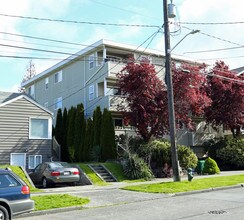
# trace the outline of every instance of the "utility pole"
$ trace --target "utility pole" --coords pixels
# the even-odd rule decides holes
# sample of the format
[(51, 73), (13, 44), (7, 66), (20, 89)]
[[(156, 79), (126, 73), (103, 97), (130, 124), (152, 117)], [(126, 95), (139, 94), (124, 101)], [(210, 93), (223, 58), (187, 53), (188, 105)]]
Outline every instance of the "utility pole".
[(167, 0), (163, 0), (164, 20), (164, 27), (165, 47), (165, 78), (167, 86), (168, 102), (169, 119), (170, 131), (171, 152), (172, 161), (173, 175), (173, 180), (178, 182), (181, 181), (180, 177), (179, 168), (178, 155), (177, 151), (176, 136), (175, 115), (174, 107), (173, 86), (172, 82), (171, 61), (171, 57), (170, 36), (169, 28), (168, 15), (168, 2)]

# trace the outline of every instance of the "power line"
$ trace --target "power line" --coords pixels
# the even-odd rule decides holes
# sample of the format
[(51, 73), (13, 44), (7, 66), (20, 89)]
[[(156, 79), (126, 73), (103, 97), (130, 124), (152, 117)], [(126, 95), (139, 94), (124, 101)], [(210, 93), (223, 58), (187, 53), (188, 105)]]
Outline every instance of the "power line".
[(94, 46), (78, 43), (70, 42), (59, 40), (57, 40), (46, 38), (37, 37), (28, 35), (14, 34), (15, 33), (1, 32), (0, 30), (0, 34), (3, 34), (8, 35), (21, 37), (34, 39), (48, 41), (59, 43), (62, 43), (67, 44), (81, 46), (92, 47)]
[[(239, 43), (231, 42), (233, 41), (222, 39), (224, 38), (217, 37), (213, 35), (208, 34), (201, 31), (199, 33), (205, 36), (216, 39), (222, 41), (232, 44), (242, 47), (244, 46), (240, 44)], [(194, 29), (189, 28), (184, 26), (182, 26), (182, 28), (186, 28), (185, 29), (193, 31)]]
[(244, 24), (244, 21), (236, 21), (232, 22), (176, 22), (181, 24), (196, 25), (233, 25), (240, 24)]
[(223, 48), (208, 50), (194, 51), (189, 51), (182, 53), (184, 54), (195, 53), (199, 53), (214, 52), (222, 51), (236, 49), (244, 48), (244, 46), (237, 46), (239, 47), (235, 47)]
[(244, 57), (244, 55), (242, 55), (238, 56), (226, 57), (210, 58), (196, 59), (199, 61), (206, 61), (217, 60), (232, 59), (240, 58)]
[(158, 28), (161, 26), (157, 25), (153, 25), (139, 24), (125, 24), (111, 23), (99, 22), (81, 21), (66, 20), (58, 19), (42, 18), (36, 17), (24, 16), (14, 15), (0, 14), (0, 16), (15, 18), (25, 19), (34, 20), (44, 21), (53, 22), (71, 23), (80, 24), (95, 25), (110, 26), (127, 27), (135, 27), (152, 28)]

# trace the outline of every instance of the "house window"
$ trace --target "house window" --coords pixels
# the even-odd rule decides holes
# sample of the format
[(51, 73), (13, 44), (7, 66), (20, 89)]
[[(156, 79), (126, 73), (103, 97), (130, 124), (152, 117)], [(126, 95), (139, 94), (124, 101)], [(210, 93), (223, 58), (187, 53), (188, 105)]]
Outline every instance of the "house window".
[(54, 109), (56, 110), (60, 109), (58, 108), (62, 109), (62, 97), (58, 97), (60, 98), (56, 98), (54, 101), (54, 106), (55, 104)]
[(56, 75), (54, 76), (55, 78), (55, 83), (61, 82), (62, 80), (62, 71), (60, 71), (54, 74)]
[(30, 118), (29, 134), (29, 138), (32, 139), (51, 139), (51, 135), (52, 127), (51, 119), (45, 118)]
[(89, 56), (89, 69), (92, 69), (95, 65), (95, 58), (94, 54), (93, 54)]
[(90, 85), (92, 86), (89, 86), (89, 100), (93, 100), (94, 98), (94, 85)]
[(28, 162), (29, 166), (28, 167), (29, 169), (33, 169), (38, 165), (42, 163), (42, 155), (29, 155), (29, 164)]
[(35, 93), (34, 92), (34, 85), (33, 85), (29, 87), (28, 90), (28, 94), (34, 98)]
[(49, 80), (48, 76), (45, 80), (45, 88), (47, 91), (48, 88)]
[(114, 125), (116, 129), (121, 129), (123, 126), (123, 120), (121, 119), (114, 119)]

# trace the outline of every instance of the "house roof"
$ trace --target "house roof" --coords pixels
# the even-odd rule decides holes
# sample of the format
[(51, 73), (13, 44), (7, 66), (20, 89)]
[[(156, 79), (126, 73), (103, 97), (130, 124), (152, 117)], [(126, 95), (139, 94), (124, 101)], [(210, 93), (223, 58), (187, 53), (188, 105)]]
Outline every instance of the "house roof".
[(27, 100), (38, 107), (42, 109), (51, 115), (53, 115), (53, 113), (46, 108), (42, 106), (39, 104), (28, 95), (24, 93), (18, 93), (6, 92), (0, 91), (0, 107), (1, 107), (5, 105), (21, 98), (23, 98)]
[(22, 93), (18, 93), (4, 92), (0, 91), (0, 105), (3, 103), (8, 102), (10, 100), (17, 98), (18, 96), (22, 95)]
[(231, 70), (238, 73), (236, 74), (239, 75), (240, 75), (244, 73), (244, 66), (242, 67), (241, 67)]
[[(164, 56), (166, 55), (162, 52), (164, 51), (150, 49), (139, 47), (132, 45), (125, 44), (119, 43), (113, 41), (102, 39), (98, 41), (89, 46), (88, 46), (83, 49), (72, 55), (60, 62), (55, 65), (36, 75), (30, 79), (22, 83), (21, 86), (25, 87), (26, 86), (40, 78), (44, 77), (48, 74), (53, 71), (57, 71), (64, 67), (66, 65), (70, 63), (74, 62), (74, 60), (78, 59), (82, 56), (84, 56), (91, 53), (95, 50), (101, 48), (101, 49), (105, 46), (112, 47), (123, 50), (127, 50), (133, 52), (137, 51), (137, 52), (145, 54), (151, 54), (159, 56)], [(186, 60), (193, 63), (196, 63), (196, 61), (184, 58), (185, 57), (177, 56), (172, 56), (172, 59), (179, 60)]]

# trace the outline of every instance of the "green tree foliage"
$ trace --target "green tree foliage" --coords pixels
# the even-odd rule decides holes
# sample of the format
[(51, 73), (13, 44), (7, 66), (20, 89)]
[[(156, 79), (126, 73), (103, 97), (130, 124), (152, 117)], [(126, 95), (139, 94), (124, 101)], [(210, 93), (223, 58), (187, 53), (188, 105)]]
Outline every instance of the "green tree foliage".
[(225, 164), (229, 164), (234, 165), (240, 168), (243, 167), (244, 167), (244, 158), (243, 160), (244, 152), (244, 139), (231, 139), (226, 141), (226, 145), (225, 147), (218, 150), (217, 151), (217, 157), (221, 159)]
[(183, 169), (187, 170), (187, 168), (195, 168), (197, 166), (198, 160), (197, 156), (196, 155), (189, 147), (181, 145), (179, 145), (178, 148), (178, 156), (180, 164), (180, 165)]
[(87, 121), (87, 123), (85, 131), (85, 135), (84, 152), (84, 161), (89, 161), (91, 159), (91, 155), (93, 144), (93, 122), (91, 118), (90, 117)]
[(61, 160), (63, 161), (67, 161), (67, 162), (71, 161), (69, 159), (69, 154), (67, 142), (68, 125), (68, 113), (66, 107), (63, 112), (62, 123), (62, 132), (63, 142), (61, 148)]
[(62, 127), (63, 119), (62, 110), (60, 109), (58, 109), (57, 114), (56, 121), (55, 130), (54, 128), (55, 133), (55, 137), (58, 143), (61, 147), (63, 144), (63, 140)]
[(152, 172), (148, 166), (142, 158), (138, 157), (138, 155), (134, 154), (128, 154), (128, 156), (126, 159), (124, 164), (123, 165), (124, 174), (129, 178), (132, 179), (140, 179), (142, 178), (147, 180), (152, 178), (153, 176)]
[(100, 146), (100, 137), (101, 131), (102, 117), (102, 113), (100, 107), (98, 106), (95, 110), (93, 114), (93, 126), (94, 131), (93, 142), (93, 146)]
[(206, 173), (211, 175), (212, 174), (216, 174), (220, 173), (220, 170), (215, 160), (209, 157), (205, 160), (203, 171), (203, 173)]
[(74, 162), (75, 158), (75, 155), (74, 140), (75, 123), (74, 123), (75, 121), (76, 109), (75, 107), (71, 107), (71, 108), (68, 112), (68, 125), (67, 142), (69, 154), (69, 158), (70, 162)]
[(105, 108), (103, 112), (102, 119), (101, 133), (100, 137), (101, 153), (101, 157), (102, 161), (105, 161), (109, 159), (115, 159), (117, 158), (117, 154), (115, 138), (115, 134), (114, 127), (112, 119), (111, 113)]
[(74, 140), (75, 160), (76, 162), (80, 162), (82, 158), (83, 149), (82, 148), (82, 140), (84, 137), (84, 136), (82, 137), (82, 127), (85, 119), (84, 114), (84, 109), (83, 104), (79, 104), (78, 106), (77, 104), (77, 108), (74, 121)]

